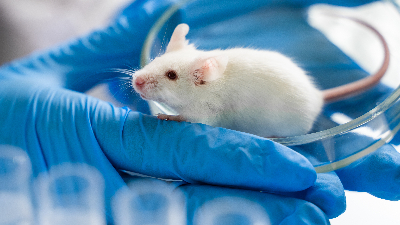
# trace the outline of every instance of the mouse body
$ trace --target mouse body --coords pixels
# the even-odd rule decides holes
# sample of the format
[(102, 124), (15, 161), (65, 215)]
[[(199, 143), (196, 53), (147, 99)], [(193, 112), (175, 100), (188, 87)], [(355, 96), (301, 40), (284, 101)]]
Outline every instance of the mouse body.
[(185, 120), (190, 122), (201, 123), (213, 126), (237, 130), (265, 137), (283, 137), (304, 134), (310, 130), (323, 105), (323, 95), (306, 73), (289, 58), (278, 52), (245, 48), (236, 48), (224, 50), (202, 51), (189, 44), (185, 38), (189, 28), (186, 24), (181, 24), (175, 29), (165, 54), (157, 58), (140, 70), (136, 71), (133, 80), (133, 87), (145, 99), (164, 103), (178, 112), (180, 117), (158, 116), (163, 119)]
[(132, 80), (133, 87), (144, 99), (156, 101), (167, 105), (176, 111), (180, 115), (158, 115), (158, 118), (172, 120), (199, 123), (236, 130), (264, 137), (285, 137), (305, 134), (310, 131), (326, 100), (348, 95), (354, 92), (353, 88), (348, 88), (340, 94), (335, 90), (321, 91), (303, 69), (286, 56), (278, 52), (245, 48), (235, 48), (224, 50), (201, 51), (189, 44), (185, 37), (189, 30), (189, 25), (181, 24), (175, 28), (165, 53), (134, 73)]

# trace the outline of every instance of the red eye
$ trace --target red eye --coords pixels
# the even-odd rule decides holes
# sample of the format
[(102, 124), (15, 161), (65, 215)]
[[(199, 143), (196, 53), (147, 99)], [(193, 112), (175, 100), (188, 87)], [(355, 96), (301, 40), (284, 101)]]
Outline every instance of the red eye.
[(176, 71), (172, 70), (168, 70), (170, 71), (167, 71), (165, 75), (171, 80), (176, 80), (178, 78), (177, 75)]

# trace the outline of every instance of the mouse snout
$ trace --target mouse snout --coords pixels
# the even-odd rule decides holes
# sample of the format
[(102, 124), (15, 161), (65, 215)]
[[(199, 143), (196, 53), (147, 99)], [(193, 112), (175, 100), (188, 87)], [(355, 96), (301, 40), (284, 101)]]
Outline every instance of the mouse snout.
[(146, 82), (146, 81), (143, 77), (139, 76), (135, 79), (135, 85), (138, 87), (143, 86)]
[(146, 83), (146, 79), (142, 76), (137, 76), (139, 77), (136, 77), (134, 82), (135, 86), (138, 90), (142, 91)]
[(144, 96), (144, 95), (148, 95), (149, 93), (154, 92), (154, 91), (157, 86), (158, 82), (154, 77), (145, 74), (143, 75), (137, 75), (132, 82), (135, 90)]

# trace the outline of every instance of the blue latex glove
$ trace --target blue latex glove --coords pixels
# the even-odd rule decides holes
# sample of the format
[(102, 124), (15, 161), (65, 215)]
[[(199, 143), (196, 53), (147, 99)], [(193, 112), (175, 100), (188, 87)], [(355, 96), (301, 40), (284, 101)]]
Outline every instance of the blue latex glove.
[[(135, 1), (110, 27), (45, 52), (35, 54), (2, 67), (0, 71), (0, 143), (18, 146), (27, 152), (32, 162), (34, 175), (36, 175), (64, 162), (82, 162), (95, 167), (102, 173), (106, 180), (106, 196), (109, 221), (109, 201), (116, 191), (125, 185), (117, 170), (127, 170), (152, 176), (166, 178), (181, 179), (191, 184), (202, 183), (225, 186), (231, 188), (216, 188), (207, 186), (185, 185), (195, 197), (205, 201), (220, 195), (239, 195), (253, 199), (263, 196), (264, 201), (282, 205), (274, 221), (278, 224), (288, 218), (292, 221), (305, 221), (309, 224), (320, 224), (327, 223), (327, 218), (335, 217), (343, 212), (345, 205), (343, 188), (337, 177), (330, 174), (320, 174), (316, 182), (316, 175), (310, 163), (304, 157), (288, 148), (259, 137), (225, 129), (215, 128), (200, 124), (181, 123), (160, 120), (125, 108), (119, 108), (81, 93), (96, 84), (110, 78), (112, 74), (98, 73), (106, 68), (118, 68), (128, 63), (136, 67), (143, 42), (150, 26), (171, 3), (171, 1)], [(239, 189), (260, 190), (296, 196), (305, 200), (276, 197), (269, 194), (244, 191)], [(188, 209), (190, 215), (199, 204), (193, 202)]]

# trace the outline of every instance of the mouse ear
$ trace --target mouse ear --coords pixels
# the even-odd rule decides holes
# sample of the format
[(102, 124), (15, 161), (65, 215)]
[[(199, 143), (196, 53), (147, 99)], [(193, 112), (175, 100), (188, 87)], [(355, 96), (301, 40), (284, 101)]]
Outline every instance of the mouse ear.
[(166, 53), (169, 52), (178, 50), (183, 48), (188, 45), (188, 42), (185, 38), (189, 30), (189, 26), (187, 24), (181, 23), (183, 24), (179, 24), (175, 29), (172, 35), (169, 43), (166, 49)]
[(228, 56), (226, 56), (220, 55), (222, 56), (217, 56), (205, 58), (197, 58), (191, 70), (191, 75), (192, 75), (194, 79), (196, 84), (203, 84), (206, 82), (212, 81), (218, 79), (222, 76), (226, 69), (229, 60)]

